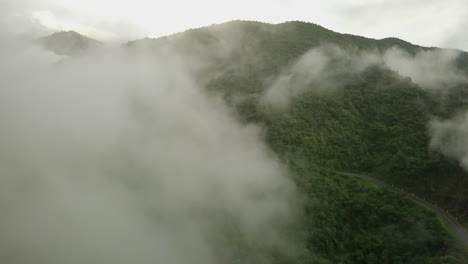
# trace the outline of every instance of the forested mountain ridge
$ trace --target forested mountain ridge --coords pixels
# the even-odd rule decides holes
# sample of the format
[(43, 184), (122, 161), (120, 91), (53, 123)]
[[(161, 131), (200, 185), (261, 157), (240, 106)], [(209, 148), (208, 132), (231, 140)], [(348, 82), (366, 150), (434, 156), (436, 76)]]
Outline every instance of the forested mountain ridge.
[[(282, 59), (292, 59), (296, 58), (315, 46), (322, 44), (333, 44), (350, 49), (354, 51), (361, 50), (384, 51), (395, 46), (400, 48), (411, 54), (415, 54), (417, 51), (439, 49), (434, 47), (425, 47), (413, 44), (397, 38), (391, 37), (378, 40), (350, 34), (341, 34), (325, 28), (316, 24), (297, 21), (286, 22), (279, 24), (271, 24), (259, 22), (245, 21), (233, 21), (214, 25), (207, 27), (192, 29), (172, 35), (153, 39), (147, 38), (128, 42), (127, 46), (138, 45), (142, 46), (147, 45), (162, 45), (167, 44), (177, 48), (178, 50), (195, 52), (197, 48), (203, 50), (203, 46), (213, 47), (220, 44), (224, 44), (229, 41), (235, 42), (230, 45), (241, 51), (246, 51), (246, 48), (261, 48), (261, 50), (255, 50), (261, 54), (269, 54), (269, 57), (279, 57)], [(461, 68), (468, 69), (468, 53), (462, 52), (458, 58), (457, 62)], [(242, 46), (234, 47), (238, 42), (242, 42)], [(271, 54), (274, 50), (277, 54)]]
[[(406, 57), (416, 57), (425, 52), (438, 52), (442, 49), (422, 47), (396, 38), (387, 38), (378, 40), (334, 32), (314, 24), (298, 22), (291, 22), (275, 25), (253, 22), (234, 21), (228, 23), (189, 31), (158, 39), (132, 42), (128, 45), (170, 46), (179, 51), (217, 61), (200, 74), (206, 79), (208, 89), (221, 95), (236, 108), (241, 119), (248, 123), (261, 123), (266, 131), (266, 138), (272, 148), (289, 164), (297, 164), (296, 160), (328, 169), (370, 173), (411, 192), (416, 192), (462, 218), (468, 216), (468, 196), (466, 192), (468, 185), (468, 178), (457, 161), (446, 157), (436, 150), (429, 149), (430, 139), (428, 124), (434, 118), (449, 118), (467, 109), (468, 87), (464, 81), (445, 88), (445, 82), (430, 81), (442, 87), (427, 88), (386, 65), (377, 64), (358, 72), (345, 69), (329, 78), (346, 80), (331, 87), (319, 82), (306, 84), (312, 86), (293, 98), (287, 111), (272, 111), (262, 102), (265, 92), (273, 85), (275, 76), (280, 75), (309, 51), (317, 47), (326, 50), (328, 46), (338, 47), (339, 51), (331, 55), (338, 57), (338, 62), (325, 71), (333, 71), (345, 62), (345, 67), (354, 67), (348, 60), (352, 55), (363, 59), (362, 53), (383, 54), (392, 49), (402, 50)], [(468, 73), (468, 53), (460, 52), (453, 61), (462, 74)], [(287, 82), (291, 87), (302, 83)], [(422, 73), (430, 75), (434, 72)], [(323, 86), (323, 90), (316, 88)]]
[[(245, 124), (254, 124), (261, 127), (268, 145), (288, 168), (303, 196), (303, 222), (293, 233), (303, 245), (299, 254), (293, 257), (271, 252), (276, 263), (467, 263), (465, 258), (446, 229), (433, 213), (385, 189), (334, 173), (338, 171), (368, 173), (442, 205), (460, 218), (466, 217), (468, 208), (467, 179), (462, 162), (438, 149), (439, 145), (433, 146), (430, 128), (434, 120), (450, 120), (468, 109), (468, 88), (463, 77), (468, 72), (468, 53), (423, 47), (393, 38), (377, 40), (363, 37), (337, 33), (314, 24), (299, 22), (289, 22), (275, 25), (248, 21), (235, 21), (188, 31), (157, 39), (147, 39), (130, 42), (124, 46), (131, 52), (141, 50), (178, 55), (190, 58), (189, 68), (209, 93), (223, 98), (234, 110), (238, 118)], [(249, 251), (240, 246), (237, 264), (248, 260)], [(446, 69), (445, 65), (456, 72), (451, 75), (436, 75)], [(444, 67), (429, 67), (441, 63)], [(450, 68), (452, 61), (456, 68)]]
[[(271, 144), (282, 154), (300, 153), (313, 163), (329, 168), (372, 173), (390, 182), (434, 200), (460, 216), (468, 216), (468, 196), (464, 191), (468, 185), (465, 174), (455, 161), (444, 157), (437, 152), (429, 150), (428, 122), (434, 117), (447, 118), (462, 112), (467, 108), (466, 100), (468, 93), (466, 82), (457, 83), (451, 87), (446, 87), (444, 82), (434, 84), (441, 86), (428, 89), (386, 66), (370, 67), (360, 72), (354, 72), (344, 69), (339, 78), (347, 78), (339, 89), (324, 87), (333, 92), (315, 92), (322, 84), (307, 84), (313, 86), (291, 102), (291, 109), (271, 115), (265, 112), (264, 105), (259, 104), (259, 99), (271, 83), (273, 78), (314, 47), (335, 46), (348, 53), (338, 59), (362, 52), (380, 54), (396, 47), (411, 55), (427, 51), (438, 51), (442, 49), (422, 47), (393, 37), (377, 40), (363, 37), (337, 33), (314, 24), (299, 22), (291, 22), (275, 25), (256, 22), (235, 21), (227, 23), (184, 32), (154, 40), (149, 39), (132, 42), (127, 45), (148, 45), (153, 47), (169, 45), (180, 51), (215, 60), (214, 66), (201, 74), (207, 81), (208, 89), (220, 93), (237, 108), (242, 118), (249, 122), (259, 122), (265, 124)], [(468, 53), (460, 52), (454, 60), (459, 70), (466, 74), (468, 70)], [(344, 65), (350, 68), (354, 65)]]

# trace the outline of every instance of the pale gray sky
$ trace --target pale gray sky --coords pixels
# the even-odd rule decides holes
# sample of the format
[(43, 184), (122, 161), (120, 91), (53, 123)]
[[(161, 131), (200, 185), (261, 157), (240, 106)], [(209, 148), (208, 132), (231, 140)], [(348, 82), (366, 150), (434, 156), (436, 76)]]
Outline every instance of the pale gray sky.
[(44, 34), (51, 31), (64, 30), (75, 30), (83, 34), (105, 41), (118, 41), (146, 37), (156, 37), (194, 28), (237, 19), (277, 23), (293, 20), (298, 20), (316, 23), (335, 31), (360, 35), (376, 38), (398, 37), (420, 45), (451, 47), (468, 50), (468, 37), (465, 30), (468, 25), (468, 0), (330, 0), (326, 1), (312, 0), (200, 0), (196, 1), (180, 0), (163, 1), (149, 0), (0, 0), (0, 15), (11, 31), (26, 33)]

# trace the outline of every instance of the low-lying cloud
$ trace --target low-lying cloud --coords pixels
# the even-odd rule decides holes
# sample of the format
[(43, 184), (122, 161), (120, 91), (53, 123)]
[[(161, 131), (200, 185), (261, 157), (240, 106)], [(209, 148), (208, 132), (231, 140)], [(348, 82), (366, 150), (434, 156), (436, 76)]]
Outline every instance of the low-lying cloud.
[(286, 171), (262, 141), (258, 127), (241, 125), (221, 99), (210, 97), (185, 68), (184, 58), (165, 52), (141, 55), (118, 51), (71, 59), (64, 59), (28, 46), (11, 45), (1, 49), (0, 78), (0, 121), (2, 128), (0, 139), (0, 208), (2, 215), (0, 226), (0, 261), (6, 263), (175, 263), (226, 263), (235, 259), (241, 262), (270, 263), (271, 251), (290, 256), (294, 243), (283, 233), (295, 220), (296, 193)]
[(412, 81), (420, 85), (421, 87), (434, 90), (443, 90), (451, 87), (455, 85), (468, 82), (468, 76), (456, 67), (456, 61), (460, 53), (460, 51), (447, 49), (436, 49), (419, 51), (414, 56), (398, 48), (393, 48), (386, 51), (383, 56), (384, 63), (390, 68), (403, 76), (410, 77)]
[(373, 51), (356, 51), (346, 50), (331, 44), (312, 48), (293, 63), (282, 71), (280, 75), (275, 77), (273, 82), (267, 89), (262, 98), (262, 102), (278, 109), (287, 109), (293, 99), (307, 92), (315, 92), (321, 94), (333, 91), (349, 82), (355, 75), (362, 72), (371, 66), (377, 66), (389, 69), (403, 77), (407, 77), (424, 89), (434, 91), (442, 91), (447, 90), (459, 84), (468, 83), (468, 76), (455, 65), (460, 52), (455, 50), (441, 49), (420, 50), (413, 55), (397, 47), (390, 48), (383, 52)]
[(275, 78), (272, 84), (266, 91), (262, 99), (262, 103), (270, 105), (275, 108), (283, 110), (287, 108), (292, 100), (306, 92), (311, 91), (322, 94), (333, 91), (346, 83), (351, 73), (357, 73), (362, 71), (379, 60), (373, 53), (362, 52), (350, 53), (334, 45), (324, 45), (311, 49), (294, 62), (291, 66), (286, 68), (280, 75)]
[(429, 129), (431, 137), (430, 146), (431, 149), (439, 151), (446, 156), (454, 159), (460, 162), (460, 164), (464, 169), (468, 171), (468, 139), (466, 135), (468, 134), (468, 112), (447, 120), (432, 120), (429, 125)]

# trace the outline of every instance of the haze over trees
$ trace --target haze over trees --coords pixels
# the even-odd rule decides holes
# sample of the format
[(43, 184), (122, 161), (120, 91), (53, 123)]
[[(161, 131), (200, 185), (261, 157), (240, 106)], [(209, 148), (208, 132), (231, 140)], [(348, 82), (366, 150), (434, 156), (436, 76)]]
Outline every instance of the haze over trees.
[(310, 23), (290, 22), (275, 25), (248, 21), (234, 21), (191, 30), (162, 38), (131, 41), (116, 50), (73, 32), (61, 32), (41, 39), (42, 46), (56, 53), (45, 53), (37, 47), (11, 45), (0, 51), (5, 58), (0, 65), (2, 99), (0, 121), (6, 129), (0, 138), (2, 171), (0, 207), (6, 216), (0, 227), (1, 256), (6, 263), (375, 263), (464, 263), (468, 260), (448, 230), (434, 213), (384, 188), (335, 173), (341, 171), (365, 173), (379, 178), (440, 205), (463, 221), (468, 222), (467, 142), (464, 137), (467, 128), (468, 92), (468, 54), (461, 51), (422, 47), (394, 38), (378, 40), (338, 33)]

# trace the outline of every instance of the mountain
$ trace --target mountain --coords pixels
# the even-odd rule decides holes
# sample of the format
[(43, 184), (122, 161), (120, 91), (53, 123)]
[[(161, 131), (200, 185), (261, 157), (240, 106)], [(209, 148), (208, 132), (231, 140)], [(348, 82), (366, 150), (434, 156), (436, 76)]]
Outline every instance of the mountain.
[[(192, 30), (157, 39), (147, 39), (129, 42), (127, 48), (144, 47), (156, 51), (170, 47), (178, 52), (211, 63), (198, 73), (205, 82), (208, 90), (222, 96), (234, 108), (245, 123), (261, 124), (266, 130), (266, 139), (274, 150), (290, 167), (304, 192), (317, 203), (309, 221), (322, 227), (312, 227), (308, 247), (323, 257), (323, 263), (405, 263), (441, 263), (442, 248), (450, 248), (434, 215), (413, 211), (418, 209), (409, 205), (405, 210), (399, 199), (385, 192), (337, 175), (330, 171), (345, 171), (369, 174), (439, 205), (466, 222), (468, 217), (468, 177), (457, 160), (429, 148), (432, 140), (427, 127), (433, 119), (450, 117), (467, 109), (468, 87), (464, 81), (448, 88), (446, 82), (435, 83), (435, 87), (423, 81), (439, 71), (422, 72), (422, 80), (399, 73), (410, 62), (421, 68), (439, 64), (451, 50), (423, 47), (396, 38), (374, 39), (334, 32), (315, 24), (299, 22), (289, 22), (275, 25), (248, 21), (235, 21)], [(282, 76), (291, 91), (303, 90), (299, 96), (292, 95), (288, 111), (270, 111), (261, 99)], [(313, 73), (314, 64), (302, 61), (311, 50), (316, 51), (318, 60), (323, 59), (321, 54), (331, 54), (330, 66), (318, 74), (326, 77), (303, 84)], [(380, 64), (361, 71), (350, 70), (366, 58), (374, 56), (388, 60), (397, 58), (404, 63), (392, 67)], [(457, 50), (458, 54), (453, 62), (460, 74), (466, 76), (468, 71), (468, 54)], [(312, 70), (295, 73), (293, 68), (304, 63)], [(423, 236), (426, 231), (432, 238), (439, 237), (439, 241), (429, 239), (417, 242), (412, 240)], [(424, 226), (418, 232), (414, 228), (420, 225)]]
[[(304, 241), (304, 253), (297, 259), (274, 255), (278, 262), (301, 263), (468, 263), (464, 254), (441, 220), (431, 211), (395, 193), (377, 186), (336, 172), (352, 172), (370, 175), (441, 206), (467, 224), (468, 220), (468, 176), (463, 168), (463, 161), (449, 151), (444, 150), (444, 144), (434, 145), (434, 133), (430, 130), (468, 110), (468, 86), (465, 81), (468, 71), (468, 54), (464, 52), (418, 46), (397, 38), (373, 39), (334, 32), (315, 24), (294, 21), (275, 25), (248, 21), (233, 21), (227, 23), (195, 29), (156, 39), (143, 39), (130, 42), (125, 45), (126, 50), (168, 53), (172, 52), (195, 61), (193, 71), (209, 93), (222, 97), (233, 109), (242, 123), (259, 125), (269, 146), (288, 168), (303, 196), (303, 225), (295, 231), (299, 240)], [(450, 141), (454, 136), (449, 134), (440, 141)]]
[[(346, 34), (340, 34), (311, 23), (289, 22), (275, 25), (248, 21), (233, 21), (226, 23), (198, 29), (193, 29), (167, 37), (129, 42), (128, 47), (151, 47), (155, 50), (169, 46), (179, 52), (212, 63), (200, 75), (200, 79), (206, 79), (208, 89), (221, 95), (237, 109), (241, 117), (248, 122), (260, 122), (267, 125), (271, 142), (280, 154), (302, 153), (310, 162), (328, 168), (370, 173), (434, 201), (461, 218), (468, 219), (468, 195), (465, 191), (468, 187), (468, 180), (458, 161), (442, 156), (438, 151), (429, 151), (430, 138), (427, 127), (432, 118), (448, 118), (467, 109), (468, 88), (466, 82), (458, 83), (448, 89), (446, 81), (430, 85), (424, 82), (442, 69), (437, 69), (431, 72), (421, 72), (422, 80), (405, 79), (398, 71), (408, 66), (408, 58), (414, 57), (415, 67), (427, 68), (427, 64), (437, 65), (444, 59), (440, 54), (450, 54), (451, 50), (423, 47), (395, 38), (387, 38), (378, 40)], [(309, 83), (301, 97), (293, 98), (290, 111), (276, 113), (274, 117), (265, 112), (259, 101), (271, 84), (271, 80), (280, 75), (309, 51), (314, 49), (323, 50), (323, 46), (339, 47), (339, 52), (327, 51), (342, 61), (326, 70), (348, 67), (337, 76), (328, 76), (332, 79), (342, 78), (341, 87), (328, 94), (318, 94), (313, 91), (330, 89), (325, 84)], [(399, 49), (401, 64), (392, 67), (371, 67), (358, 73), (349, 70), (354, 65), (345, 65), (361, 61), (367, 56), (390, 56), (395, 48)], [(468, 53), (460, 52), (453, 62), (461, 76), (468, 76)], [(279, 128), (277, 122), (290, 125)], [(436, 56), (425, 61), (424, 57)], [(351, 61), (345, 57), (354, 57)], [(390, 86), (394, 89), (382, 89)]]
[(59, 55), (67, 55), (65, 56), (77, 55), (85, 53), (85, 52), (98, 47), (102, 45), (102, 43), (96, 40), (89, 38), (78, 33), (74, 31), (60, 31), (62, 32), (57, 32), (45, 37), (40, 38), (38, 41), (43, 47)]
[[(326, 167), (370, 172), (379, 170), (377, 174), (396, 184), (429, 195), (441, 203), (445, 200), (452, 200), (453, 188), (448, 187), (455, 176), (460, 174), (459, 166), (447, 164), (429, 155), (428, 147), (430, 139), (427, 134), (427, 122), (432, 116), (447, 117), (466, 109), (467, 87), (466, 83), (460, 83), (449, 89), (444, 88), (445, 83), (439, 83), (440, 87), (428, 89), (398, 73), (398, 69), (385, 67), (370, 68), (358, 73), (341, 73), (342, 77), (349, 77), (333, 95), (338, 96), (323, 96), (315, 94), (312, 90), (320, 90), (321, 83), (302, 94), (306, 98), (293, 98), (289, 112), (276, 113), (276, 118), (283, 117), (301, 118), (295, 111), (298, 104), (305, 104), (308, 110), (304, 115), (303, 130), (324, 122), (324, 124), (314, 129), (324, 129), (329, 121), (337, 121), (341, 118), (339, 113), (326, 117), (328, 112), (341, 110), (349, 112), (331, 133), (323, 134), (327, 137), (335, 137), (341, 141), (347, 139), (343, 144), (332, 143), (329, 138), (322, 138), (312, 145), (317, 149), (319, 143), (324, 149), (309, 159)], [(241, 95), (250, 97), (241, 102), (237, 100), (234, 105), (247, 121), (269, 122), (256, 100), (260, 98), (271, 83), (264, 81), (278, 75), (310, 50), (322, 46), (335, 46), (348, 56), (361, 56), (363, 52), (382, 54), (397, 47), (409, 55), (427, 52), (446, 52), (442, 49), (422, 47), (396, 38), (387, 38), (378, 40), (334, 32), (314, 24), (299, 22), (291, 22), (275, 25), (244, 21), (234, 21), (228, 23), (188, 31), (159, 39), (130, 42), (129, 46), (141, 45), (154, 47), (169, 46), (173, 47), (179, 52), (213, 61), (214, 68), (209, 67), (201, 75), (206, 78), (207, 72), (213, 77), (207, 83), (208, 89), (221, 94), (230, 102)], [(414, 153), (408, 153), (408, 157), (421, 157), (423, 166), (417, 161), (394, 162), (381, 156), (394, 157), (397, 149), (385, 152), (383, 148), (376, 147), (390, 140), (397, 140), (397, 136), (411, 136), (416, 137), (414, 142), (409, 141), (400, 143), (416, 148)], [(454, 61), (461, 75), (468, 75), (468, 53), (461, 52)], [(403, 134), (385, 132), (371, 126), (378, 123), (380, 125), (401, 127)], [(350, 142), (355, 136), (333, 134), (346, 129), (356, 135), (362, 133), (355, 142)], [(294, 151), (310, 154), (311, 149), (305, 149), (306, 144), (294, 146)], [(301, 134), (307, 133), (310, 138), (314, 138), (313, 130), (296, 131)], [(448, 172), (444, 166), (450, 167), (454, 174), (441, 176), (442, 171)], [(468, 215), (468, 208), (458, 208), (460, 215)], [(388, 90), (377, 89), (378, 86), (396, 86)], [(406, 168), (392, 168), (402, 163), (407, 164)], [(314, 120), (313, 115), (314, 111), (316, 116), (322, 115), (321, 120)], [(427, 186), (429, 183), (439, 185), (440, 189)], [(332, 66), (337, 67), (350, 61), (344, 61)], [(456, 204), (468, 204), (468, 200), (463, 200)], [(310, 103), (317, 100), (321, 102), (314, 105)], [(360, 152), (350, 156), (352, 150)], [(368, 144), (367, 149), (363, 150), (363, 144)], [(440, 63), (437, 57), (432, 63)], [(378, 157), (385, 161), (377, 162)], [(353, 65), (344, 65), (351, 69)], [(445, 181), (443, 188), (440, 181)], [(401, 171), (413, 171), (407, 173)]]

